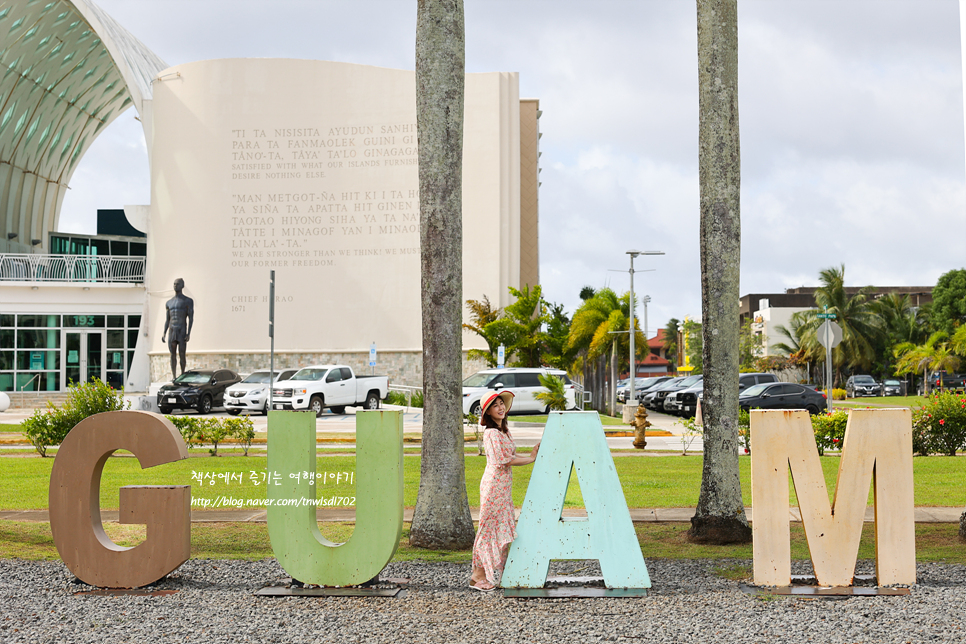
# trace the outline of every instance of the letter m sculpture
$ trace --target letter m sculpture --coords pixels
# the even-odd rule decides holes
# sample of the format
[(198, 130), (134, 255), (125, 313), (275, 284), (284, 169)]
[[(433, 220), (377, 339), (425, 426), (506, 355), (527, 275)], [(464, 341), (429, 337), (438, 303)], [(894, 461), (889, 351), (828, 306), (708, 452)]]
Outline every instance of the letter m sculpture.
[(831, 506), (810, 420), (806, 411), (751, 411), (754, 582), (763, 586), (786, 586), (791, 584), (790, 557), (788, 469), (791, 473), (817, 582), (821, 586), (852, 586), (870, 484), (874, 485), (874, 504), (877, 584), (882, 585), (916, 583), (913, 477), (912, 467), (911, 412), (907, 409), (851, 410), (845, 435), (834, 500)]

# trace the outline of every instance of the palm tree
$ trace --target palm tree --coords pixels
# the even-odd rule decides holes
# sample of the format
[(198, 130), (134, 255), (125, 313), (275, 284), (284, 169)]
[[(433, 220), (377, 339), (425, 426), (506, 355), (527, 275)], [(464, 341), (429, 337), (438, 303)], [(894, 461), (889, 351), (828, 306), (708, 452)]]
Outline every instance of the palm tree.
[(488, 350), (469, 349), (467, 359), (482, 359), (491, 367), (495, 367), (497, 363), (496, 353), (500, 343), (498, 338), (486, 333), (485, 329), (487, 325), (499, 319), (503, 309), (493, 307), (485, 294), (482, 300), (467, 300), (466, 305), (470, 312), (471, 324), (464, 323), (462, 327), (479, 335), (488, 343)]
[(738, 107), (738, 57), (737, 0), (697, 0), (699, 107), (700, 242), (701, 252), (704, 389), (704, 454), (701, 490), (688, 537), (694, 542), (719, 544), (751, 541), (752, 536), (743, 505), (738, 461), (739, 287), (740, 246), (740, 153)]
[[(604, 393), (602, 373), (607, 354), (610, 353), (610, 387), (607, 393), (612, 413), (614, 408), (615, 382), (618, 368), (626, 363), (623, 357), (629, 354), (629, 292), (619, 297), (611, 288), (601, 288), (574, 313), (567, 346), (584, 354), (585, 382), (589, 381), (589, 365), (594, 364), (592, 374), (595, 408), (601, 410)], [(637, 346), (646, 346), (643, 336), (635, 321)]]
[(821, 285), (815, 292), (815, 298), (818, 308), (804, 313), (808, 334), (803, 334), (808, 352), (816, 354), (817, 361), (824, 362), (825, 350), (817, 346), (817, 338), (811, 339), (823, 321), (816, 315), (822, 311), (835, 314), (835, 322), (842, 328), (842, 342), (831, 352), (835, 376), (839, 377), (844, 368), (868, 370), (873, 364), (875, 357), (875, 344), (883, 334), (883, 326), (870, 298), (870, 286), (851, 296), (846, 292), (844, 284), (844, 265), (837, 268), (831, 267), (820, 271), (819, 278)]
[(568, 402), (565, 389), (565, 383), (563, 379), (552, 375), (538, 374), (538, 378), (541, 385), (548, 390), (534, 393), (534, 397), (539, 401), (545, 403), (547, 407), (547, 411), (566, 411)]
[[(924, 378), (924, 390), (928, 395), (928, 371), (954, 371), (958, 369), (961, 362), (960, 358), (955, 355), (961, 339), (954, 336), (953, 341), (953, 347), (949, 347), (949, 335), (943, 331), (937, 331), (922, 345), (917, 346), (910, 343), (903, 343), (896, 347), (895, 355), (898, 359), (896, 373), (902, 374), (918, 372), (921, 368)], [(939, 384), (942, 390), (942, 379)]]
[(418, 0), (416, 42), (416, 104), (420, 217), (424, 418), (420, 484), (410, 534), (411, 545), (436, 549), (467, 549), (473, 544), (475, 534), (466, 494), (461, 395), (462, 349), (462, 208), (461, 199), (465, 47), (463, 0)]

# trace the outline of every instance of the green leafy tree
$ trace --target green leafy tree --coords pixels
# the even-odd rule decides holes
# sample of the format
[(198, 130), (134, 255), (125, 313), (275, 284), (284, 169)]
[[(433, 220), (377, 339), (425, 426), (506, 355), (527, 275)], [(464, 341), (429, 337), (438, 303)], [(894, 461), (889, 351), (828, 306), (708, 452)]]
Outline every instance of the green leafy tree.
[(955, 333), (956, 328), (966, 323), (966, 268), (949, 271), (940, 277), (933, 291), (933, 298), (931, 316), (931, 321), (934, 329), (938, 331), (944, 331), (951, 336)]
[(756, 361), (762, 354), (763, 340), (762, 335), (754, 332), (751, 325), (751, 320), (749, 319), (739, 328), (739, 369), (744, 372), (755, 371), (756, 367)]
[(467, 300), (466, 305), (469, 310), (471, 322), (462, 324), (463, 328), (473, 332), (484, 338), (488, 346), (488, 350), (470, 349), (467, 354), (468, 359), (485, 360), (490, 367), (495, 367), (497, 363), (497, 351), (502, 339), (497, 337), (494, 333), (488, 334), (485, 330), (486, 326), (499, 319), (502, 313), (502, 309), (493, 307), (485, 294), (482, 300)]
[(686, 337), (686, 345), (684, 348), (689, 363), (692, 368), (691, 374), (699, 374), (703, 373), (703, 341), (702, 324), (689, 319), (682, 324), (682, 337)]
[(926, 383), (925, 388), (928, 394), (928, 371), (944, 371), (953, 372), (958, 369), (961, 362), (953, 348), (949, 346), (949, 336), (943, 331), (937, 331), (922, 345), (915, 346), (910, 343), (904, 343), (897, 346), (894, 353), (898, 359), (896, 366), (896, 374), (915, 373), (922, 369), (924, 379)]
[(547, 365), (574, 373), (577, 350), (569, 345), (568, 341), (571, 321), (564, 311), (562, 304), (548, 304), (548, 321), (546, 327), (543, 361)]
[(22, 422), (23, 433), (31, 442), (41, 457), (46, 457), (48, 448), (60, 444), (73, 427), (88, 417), (103, 412), (122, 410), (126, 408), (123, 399), (123, 390), (115, 390), (99, 379), (95, 378), (89, 382), (69, 385), (66, 399), (62, 407), (58, 408), (52, 403), (48, 401), (45, 409), (37, 409), (33, 415)]
[(676, 370), (678, 361), (678, 336), (680, 332), (680, 321), (676, 318), (670, 318), (666, 324), (663, 341), (663, 345), (666, 358), (671, 364), (672, 370)]
[(546, 391), (537, 392), (534, 396), (538, 401), (543, 402), (546, 406), (546, 411), (565, 411), (568, 403), (565, 390), (565, 383), (563, 379), (553, 375), (538, 374), (538, 378), (541, 385), (547, 389)]
[(836, 315), (835, 322), (842, 328), (842, 342), (832, 351), (833, 373), (836, 379), (841, 379), (841, 374), (845, 369), (869, 371), (874, 362), (876, 354), (875, 345), (883, 333), (882, 320), (875, 310), (871, 298), (871, 286), (854, 295), (849, 295), (845, 289), (845, 266), (833, 267), (822, 270), (819, 275), (820, 285), (814, 294), (818, 308), (803, 313), (805, 327), (800, 337), (803, 349), (818, 362), (825, 362), (825, 350), (820, 344), (816, 335), (817, 330), (824, 321), (816, 315), (824, 311)]

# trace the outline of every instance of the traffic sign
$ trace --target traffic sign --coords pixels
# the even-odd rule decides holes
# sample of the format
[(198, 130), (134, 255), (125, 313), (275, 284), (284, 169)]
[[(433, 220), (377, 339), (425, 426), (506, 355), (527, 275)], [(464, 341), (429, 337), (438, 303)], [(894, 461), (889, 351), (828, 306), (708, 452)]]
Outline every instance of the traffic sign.
[(817, 339), (822, 345), (828, 349), (836, 347), (842, 340), (842, 329), (837, 323), (831, 320), (827, 320), (816, 330)]
[(373, 342), (370, 347), (369, 358), (369, 367), (376, 367), (377, 355), (377, 349), (376, 344), (377, 343)]

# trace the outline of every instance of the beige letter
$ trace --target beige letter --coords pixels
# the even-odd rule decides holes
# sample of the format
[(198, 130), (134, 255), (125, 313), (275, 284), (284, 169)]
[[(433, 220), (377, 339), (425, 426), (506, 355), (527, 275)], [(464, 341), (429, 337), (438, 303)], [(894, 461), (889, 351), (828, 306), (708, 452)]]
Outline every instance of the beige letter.
[(779, 586), (790, 585), (789, 495), (787, 471), (790, 467), (816, 577), (820, 586), (848, 586), (852, 584), (870, 483), (874, 486), (877, 583), (881, 585), (916, 583), (915, 539), (911, 428), (911, 412), (907, 409), (869, 410), (852, 410), (849, 417), (838, 475), (834, 502), (830, 505), (812, 428), (807, 411), (751, 411), (754, 579), (757, 585)]
[(186, 458), (186, 447), (178, 431), (170, 421), (159, 415), (140, 411), (114, 411), (91, 416), (74, 427), (60, 446), (52, 469), (49, 492), (49, 509), (51, 529), (58, 552), (70, 571), (87, 584), (113, 588), (133, 588), (150, 584), (179, 567), (190, 556), (190, 486), (130, 486), (120, 488), (120, 523), (142, 523), (147, 525), (147, 536), (144, 542), (133, 548), (121, 547), (111, 541), (104, 531), (100, 518), (99, 497), (102, 470), (109, 456), (118, 448), (133, 452), (143, 469)]

